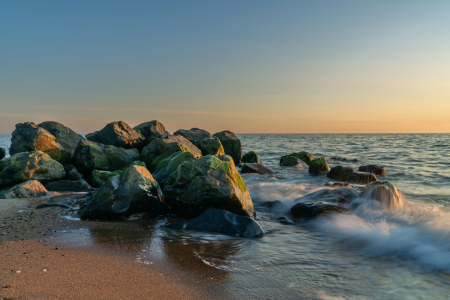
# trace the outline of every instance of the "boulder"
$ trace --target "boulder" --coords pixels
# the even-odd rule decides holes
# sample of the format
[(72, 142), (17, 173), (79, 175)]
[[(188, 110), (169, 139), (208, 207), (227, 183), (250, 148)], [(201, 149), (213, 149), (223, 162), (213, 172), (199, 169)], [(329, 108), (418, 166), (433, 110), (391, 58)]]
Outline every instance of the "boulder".
[(143, 123), (133, 128), (137, 131), (140, 132), (140, 133), (145, 139), (143, 143), (144, 146), (147, 145), (155, 139), (170, 135), (168, 131), (167, 132), (163, 124), (156, 120), (151, 121)]
[(384, 181), (380, 182), (373, 182), (365, 187), (361, 194), (361, 198), (372, 199), (380, 202), (384, 208), (392, 210), (397, 210), (403, 208), (404, 204), (403, 197), (398, 191), (393, 184), (388, 181)]
[(386, 171), (384, 167), (375, 165), (368, 165), (366, 166), (360, 166), (359, 169), (360, 172), (367, 172), (372, 173), (376, 175), (382, 175), (382, 176), (386, 175)]
[(131, 165), (124, 170), (122, 174), (112, 177), (99, 188), (92, 197), (92, 199), (78, 211), (81, 219), (119, 219), (128, 217), (133, 214), (143, 213), (149, 216), (156, 216), (167, 213), (168, 209), (164, 202), (164, 199), (159, 186), (150, 173), (145, 167), (136, 165)]
[(171, 175), (164, 188), (166, 203), (170, 206), (174, 213), (187, 217), (196, 217), (203, 213), (206, 209), (212, 207), (229, 211), (236, 214), (255, 218), (255, 212), (254, 207), (249, 193), (242, 179), (237, 170), (231, 157), (225, 155), (221, 156), (216, 156), (209, 155), (187, 162), (183, 162)]
[(309, 167), (309, 173), (311, 173), (317, 175), (325, 173), (329, 171), (330, 169), (325, 158), (323, 157), (319, 157), (321, 158), (316, 158), (312, 160), (311, 161)]
[[(295, 157), (301, 160), (307, 164), (309, 166), (311, 161), (314, 159), (309, 152), (302, 151), (300, 152), (292, 153), (281, 157), (280, 160), (280, 165), (283, 165), (283, 161), (285, 161), (287, 157)], [(295, 161), (292, 159), (290, 159), (291, 164), (289, 165), (285, 164), (289, 161), (286, 161), (284, 165), (287, 166), (292, 166), (292, 163)]]
[(248, 164), (243, 164), (243, 165), (241, 169), (241, 173), (268, 174), (273, 174), (274, 172), (258, 163), (250, 163)]
[(78, 145), (73, 158), (73, 165), (83, 174), (89, 176), (91, 175), (94, 169), (100, 170), (113, 171), (125, 166), (140, 158), (139, 152), (135, 149), (126, 149), (109, 145), (102, 144), (86, 140), (81, 140)]
[(70, 152), (62, 147), (60, 144), (55, 141), (55, 137), (49, 132), (43, 128), (41, 128), (32, 122), (18, 123), (12, 134), (11, 141), (11, 145), (9, 151), (10, 155), (12, 155), (23, 152), (40, 151), (48, 154), (53, 159), (63, 164), (69, 164), (72, 156)]
[(177, 152), (190, 152), (196, 157), (201, 157), (201, 151), (187, 139), (181, 136), (175, 135), (171, 136), (167, 136), (154, 140), (148, 145), (143, 148), (141, 156), (146, 164), (148, 168), (151, 172), (154, 172), (159, 162), (164, 159)]
[(122, 121), (108, 123), (102, 130), (86, 135), (86, 138), (91, 141), (107, 145), (111, 145), (116, 147), (120, 147), (128, 149), (133, 148), (138, 148), (142, 147), (145, 139), (141, 134), (141, 133), (137, 131), (124, 122)]
[(340, 213), (345, 211), (345, 208), (334, 204), (321, 203), (313, 202), (301, 202), (303, 203), (298, 203), (294, 205), (291, 209), (291, 213), (294, 217), (303, 218), (313, 218), (330, 213)]
[(75, 181), (82, 179), (83, 179), (83, 175), (80, 173), (78, 171), (73, 165), (66, 165), (65, 164), (64, 169), (66, 173), (66, 180)]
[(327, 173), (327, 177), (333, 179), (340, 181), (352, 182), (356, 183), (367, 184), (371, 182), (377, 181), (377, 179), (375, 175), (371, 173), (369, 173), (355, 172), (352, 168), (348, 167), (337, 166), (332, 168), (331, 168), (329, 172)]
[(242, 158), (242, 144), (241, 142), (232, 131), (222, 131), (221, 132), (215, 133), (213, 136), (217, 137), (220, 141), (224, 149), (226, 155), (228, 155), (232, 157), (234, 162), (236, 165), (240, 163)]
[(0, 147), (0, 160), (4, 158), (6, 155), (6, 150), (5, 149)]
[(141, 161), (134, 161), (134, 162), (111, 172), (112, 171), (93, 170), (92, 175), (89, 179), (94, 187), (99, 187), (104, 183), (110, 178), (119, 175), (123, 174), (123, 170), (132, 165), (136, 165), (146, 167), (145, 163)]
[(299, 158), (292, 156), (282, 156), (280, 160), (280, 166), (294, 166), (300, 163), (301, 160)]
[(189, 130), (179, 130), (174, 133), (174, 135), (179, 135), (184, 137), (201, 150), (203, 156), (210, 154), (211, 155), (225, 155), (224, 149), (219, 139), (213, 136), (208, 132), (202, 129), (197, 128), (193, 128)]
[(160, 161), (157, 166), (153, 174), (154, 179), (159, 183), (162, 188), (169, 178), (172, 173), (177, 170), (178, 167), (181, 163), (195, 159), (194, 155), (189, 152), (176, 152), (171, 155), (167, 158)]
[(240, 237), (251, 238), (264, 235), (265, 233), (261, 226), (254, 220), (248, 217), (238, 215), (222, 210), (209, 208), (197, 218), (186, 221), (181, 221), (167, 225), (166, 227), (174, 229), (192, 229), (202, 231), (212, 231)]
[(70, 152), (71, 156), (73, 156), (77, 146), (80, 140), (84, 140), (85, 138), (71, 129), (67, 127), (60, 123), (51, 121), (41, 123), (37, 125), (42, 128), (43, 128), (49, 132), (55, 137), (55, 141), (61, 145), (65, 149)]
[(24, 152), (13, 155), (3, 161), (3, 169), (0, 173), (0, 189), (6, 188), (16, 184), (31, 180), (37, 180), (43, 183), (64, 179), (66, 175), (64, 168), (60, 163), (53, 159), (48, 154), (38, 151), (34, 151), (32, 152)]
[(259, 163), (259, 158), (255, 151), (250, 151), (243, 155), (241, 162), (246, 163)]
[(48, 191), (59, 192), (90, 192), (96, 190), (88, 184), (85, 180), (81, 179), (77, 181), (74, 181), (64, 180), (52, 182), (45, 185), (45, 187)]
[(37, 180), (29, 180), (22, 183), (16, 185), (10, 188), (0, 191), (0, 199), (6, 199), (27, 198), (32, 198), (37, 197), (50, 196), (50, 195), (44, 186)]

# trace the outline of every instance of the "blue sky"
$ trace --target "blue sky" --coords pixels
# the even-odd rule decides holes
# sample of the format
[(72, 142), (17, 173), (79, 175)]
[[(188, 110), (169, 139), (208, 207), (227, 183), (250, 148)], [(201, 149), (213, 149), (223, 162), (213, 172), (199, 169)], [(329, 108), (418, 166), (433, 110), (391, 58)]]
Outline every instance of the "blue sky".
[(450, 132), (450, 17), (450, 2), (444, 1), (155, 1), (1, 1), (0, 9), (0, 133), (10, 133), (17, 122), (53, 120), (61, 122), (83, 133), (98, 130), (110, 121), (122, 120), (133, 126), (157, 118), (171, 131), (199, 127), (214, 132), (225, 129), (241, 133), (249, 132)]

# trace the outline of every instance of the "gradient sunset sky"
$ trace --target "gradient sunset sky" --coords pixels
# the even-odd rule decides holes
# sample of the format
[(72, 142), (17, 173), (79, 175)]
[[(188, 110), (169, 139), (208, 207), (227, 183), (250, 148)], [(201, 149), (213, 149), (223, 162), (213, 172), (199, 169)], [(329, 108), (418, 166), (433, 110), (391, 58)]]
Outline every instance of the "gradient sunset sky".
[(450, 1), (111, 1), (33, 1), (0, 1), (0, 133), (11, 133), (16, 123), (30, 121), (37, 123), (47, 120), (58, 121), (83, 134), (98, 130), (111, 121), (122, 120), (132, 126), (155, 119), (163, 123), (170, 132), (197, 127), (213, 132), (226, 129), (241, 133), (354, 133), (397, 132), (450, 132)]

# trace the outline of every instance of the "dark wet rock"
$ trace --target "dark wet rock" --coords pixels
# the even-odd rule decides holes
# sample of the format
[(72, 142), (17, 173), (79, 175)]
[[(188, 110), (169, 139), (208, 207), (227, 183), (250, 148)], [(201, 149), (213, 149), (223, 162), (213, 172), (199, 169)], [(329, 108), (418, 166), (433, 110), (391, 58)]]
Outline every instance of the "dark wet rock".
[(184, 137), (201, 150), (202, 155), (224, 155), (225, 153), (224, 149), (220, 141), (217, 137), (213, 136), (208, 132), (202, 129), (197, 128), (193, 128), (189, 130), (179, 130), (174, 133), (174, 135), (179, 135)]
[(215, 133), (214, 136), (218, 138), (220, 141), (224, 149), (226, 155), (228, 155), (232, 157), (235, 164), (237, 165), (241, 162), (242, 156), (242, 144), (241, 142), (232, 131), (222, 131), (221, 132)]
[(109, 145), (102, 144), (86, 140), (81, 140), (78, 145), (73, 158), (73, 165), (84, 175), (90, 176), (95, 169), (99, 170), (114, 171), (131, 163), (140, 158), (139, 152), (135, 149), (126, 149)]
[(273, 174), (274, 172), (258, 163), (248, 163), (244, 164), (243, 165), (241, 169), (241, 173), (247, 173), (266, 174)]
[(2, 161), (3, 169), (0, 173), (0, 189), (6, 188), (16, 184), (31, 180), (37, 180), (43, 183), (64, 179), (66, 175), (64, 168), (60, 163), (53, 159), (46, 153), (38, 151), (34, 151), (32, 152), (24, 152), (12, 155)]
[(345, 182), (329, 182), (325, 183), (325, 186), (334, 188), (347, 187), (351, 187), (349, 188), (353, 187), (352, 184)]
[(221, 156), (216, 156), (208, 155), (180, 164), (176, 171), (172, 173), (164, 188), (166, 202), (176, 214), (187, 217), (196, 217), (203, 213), (206, 209), (212, 207), (226, 210), (239, 215), (248, 216), (254, 219), (255, 213), (254, 207), (249, 193), (240, 175), (237, 170), (231, 157), (225, 155)]
[(156, 216), (167, 213), (168, 209), (164, 202), (164, 198), (158, 184), (153, 178), (149, 171), (144, 166), (131, 165), (123, 171), (121, 175), (112, 177), (99, 188), (92, 197), (92, 199), (78, 211), (81, 219), (117, 219), (126, 218), (133, 214), (144, 213), (148, 216)]
[(285, 208), (286, 207), (284, 203), (280, 200), (275, 200), (273, 201), (267, 201), (260, 204), (260, 206), (266, 207), (273, 210), (280, 210)]
[(6, 150), (5, 149), (0, 147), (0, 160), (4, 158), (6, 155)]
[(71, 129), (67, 127), (60, 123), (51, 121), (41, 123), (37, 125), (42, 128), (43, 128), (49, 132), (55, 137), (55, 141), (61, 145), (65, 149), (70, 152), (72, 157), (80, 140), (84, 140), (85, 138)]
[(302, 152), (297, 152), (286, 155), (281, 157), (280, 160), (280, 165), (285, 166), (293, 166), (295, 161), (296, 160), (290, 159), (287, 160), (287, 157), (294, 157), (299, 159), (306, 163), (309, 167), (311, 161), (314, 159), (309, 152), (301, 151)]
[(64, 169), (66, 173), (66, 180), (75, 181), (82, 179), (83, 179), (83, 175), (80, 173), (78, 171), (73, 165), (66, 165), (65, 164)]
[(122, 121), (108, 123), (102, 130), (86, 135), (86, 138), (91, 141), (107, 145), (111, 145), (116, 147), (120, 147), (128, 149), (133, 148), (139, 148), (143, 146), (144, 140), (145, 138), (137, 131), (124, 122)]
[(45, 187), (48, 191), (59, 192), (89, 192), (95, 190), (95, 189), (88, 184), (85, 180), (81, 179), (77, 181), (62, 180), (49, 183), (46, 184)]
[(44, 203), (46, 204), (41, 204), (37, 206), (36, 205), (36, 209), (41, 209), (51, 207), (60, 207), (66, 209), (70, 209), (73, 207), (64, 204), (52, 203)]
[(278, 217), (276, 220), (280, 223), (287, 225), (295, 225), (295, 222), (294, 222), (288, 218), (284, 216), (280, 216), (282, 217)]
[(44, 186), (37, 180), (28, 180), (28, 181), (18, 184), (10, 188), (6, 189), (0, 191), (0, 199), (8, 199), (25, 198), (29, 198), (46, 196), (50, 196), (50, 195)]
[(160, 161), (157, 166), (153, 174), (154, 179), (160, 184), (162, 188), (164, 187), (171, 174), (176, 171), (178, 167), (181, 163), (193, 160), (195, 158), (193, 154), (189, 152), (176, 152), (171, 155), (167, 158)]
[(69, 164), (72, 156), (70, 152), (62, 147), (60, 144), (55, 141), (55, 137), (51, 133), (32, 122), (18, 123), (12, 134), (11, 141), (11, 145), (9, 151), (10, 155), (12, 155), (23, 152), (40, 151), (48, 154), (53, 159), (63, 164)]
[(167, 132), (163, 124), (156, 120), (151, 121), (143, 123), (133, 128), (137, 131), (140, 132), (140, 133), (145, 139), (143, 143), (143, 147), (147, 145), (154, 140), (162, 137), (170, 135), (168, 131)]
[(388, 181), (383, 181), (381, 182), (373, 182), (365, 187), (361, 194), (361, 198), (365, 198), (379, 201), (384, 207), (393, 210), (400, 209), (404, 206), (403, 197), (398, 191), (393, 184)]
[(336, 203), (340, 204), (344, 204), (360, 196), (356, 189), (352, 188), (344, 187), (343, 188), (329, 189), (322, 189), (311, 193), (299, 198), (295, 199), (295, 202), (308, 202), (321, 201), (334, 204)]
[(323, 215), (331, 213), (340, 213), (346, 210), (344, 207), (339, 206), (335, 204), (324, 203), (312, 202), (301, 202), (303, 203), (298, 203), (294, 205), (291, 209), (291, 214), (296, 217), (301, 218), (314, 218)]
[(243, 155), (241, 162), (246, 163), (259, 163), (259, 158), (255, 151), (250, 151)]
[(154, 140), (148, 145), (143, 148), (141, 155), (148, 168), (152, 172), (154, 172), (159, 162), (164, 159), (177, 152), (191, 152), (195, 157), (199, 157), (202, 155), (200, 150), (188, 140), (181, 136), (175, 135), (164, 137)]
[(309, 173), (311, 173), (317, 175), (327, 173), (330, 169), (325, 158), (322, 157), (311, 160), (309, 167)]
[(294, 166), (298, 165), (301, 161), (299, 158), (292, 156), (282, 156), (280, 160), (280, 166), (286, 166), (291, 167), (289, 166)]
[(235, 236), (238, 236), (247, 238), (251, 238), (264, 235), (265, 233), (261, 226), (254, 220), (248, 217), (237, 215), (223, 210), (210, 208), (198, 217), (187, 221), (181, 221), (167, 225), (166, 227), (174, 229), (191, 229), (203, 231), (213, 231)]
[(382, 176), (386, 175), (386, 171), (384, 167), (375, 165), (368, 165), (366, 166), (360, 166), (359, 169), (360, 172), (367, 172), (372, 173), (376, 175), (382, 175)]
[(93, 170), (92, 175), (92, 179), (95, 183), (95, 186), (99, 187), (102, 185), (112, 177), (123, 174), (123, 170), (116, 170), (112, 172), (111, 171)]
[(371, 173), (369, 173), (355, 172), (352, 168), (348, 167), (337, 166), (332, 168), (330, 168), (332, 169), (328, 172), (327, 177), (333, 179), (341, 181), (353, 182), (356, 183), (367, 184), (371, 182), (377, 181), (377, 179), (375, 175)]
[(331, 160), (343, 162), (358, 162), (358, 160), (356, 159), (350, 159), (339, 157), (330, 157), (332, 158), (328, 158)]

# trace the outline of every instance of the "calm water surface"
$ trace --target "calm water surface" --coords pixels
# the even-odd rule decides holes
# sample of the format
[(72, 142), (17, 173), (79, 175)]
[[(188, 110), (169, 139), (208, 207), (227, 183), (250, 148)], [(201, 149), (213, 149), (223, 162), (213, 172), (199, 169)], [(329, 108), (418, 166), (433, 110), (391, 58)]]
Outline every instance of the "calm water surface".
[[(450, 134), (364, 134), (314, 135), (291, 134), (279, 135), (262, 134), (258, 135), (239, 135), (245, 152), (252, 150), (258, 152), (262, 164), (277, 171), (274, 176), (242, 175), (257, 209), (257, 219), (268, 234), (261, 238), (244, 239), (203, 232), (170, 230), (163, 227), (169, 219), (134, 221), (114, 229), (114, 238), (104, 238), (112, 235), (111, 230), (107, 232), (100, 230), (80, 231), (79, 243), (83, 245), (120, 245), (135, 254), (137, 264), (172, 264), (184, 269), (189, 275), (211, 281), (217, 289), (221, 289), (227, 298), (248, 299), (450, 299)], [(286, 225), (276, 220), (281, 216), (290, 217), (288, 211), (295, 199), (316, 190), (325, 188), (324, 184), (329, 181), (325, 176), (311, 176), (306, 167), (279, 167), (279, 156), (298, 151), (308, 151), (314, 156), (356, 158), (358, 163), (338, 163), (358, 169), (359, 165), (376, 164), (386, 167), (387, 176), (379, 176), (379, 180), (390, 180), (404, 195), (404, 206), (400, 211), (385, 210), (369, 200), (348, 214), (331, 215), (308, 222)], [(282, 200), (286, 207), (271, 211), (259, 204), (270, 200)], [(10, 136), (0, 135), (0, 147), (8, 147)], [(330, 167), (339, 164), (330, 160)]]

